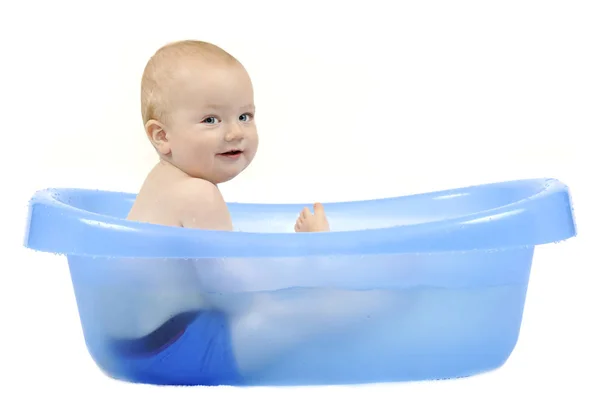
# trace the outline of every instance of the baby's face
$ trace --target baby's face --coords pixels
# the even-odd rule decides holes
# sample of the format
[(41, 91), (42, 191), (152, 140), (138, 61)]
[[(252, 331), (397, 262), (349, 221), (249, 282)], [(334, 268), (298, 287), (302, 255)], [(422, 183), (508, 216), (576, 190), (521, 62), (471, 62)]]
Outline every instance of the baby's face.
[(242, 172), (252, 161), (256, 153), (258, 145), (258, 137), (254, 117), (255, 112), (253, 90), (250, 78), (241, 66), (232, 65), (228, 66), (203, 67), (197, 70), (190, 69), (176, 87), (170, 121), (165, 127), (173, 164), (188, 174), (195, 177), (205, 179), (216, 184), (228, 181)]

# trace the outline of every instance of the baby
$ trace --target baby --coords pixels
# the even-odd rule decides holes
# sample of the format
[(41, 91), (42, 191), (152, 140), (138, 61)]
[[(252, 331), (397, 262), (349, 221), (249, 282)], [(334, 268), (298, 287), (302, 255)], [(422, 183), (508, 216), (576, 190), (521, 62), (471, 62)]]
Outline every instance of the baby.
[[(118, 268), (138, 281), (133, 286), (142, 288), (130, 299), (108, 292), (105, 297), (114, 302), (127, 302), (130, 307), (115, 307), (104, 323), (114, 339), (114, 350), (130, 364), (139, 363), (136, 374), (147, 373), (155, 382), (157, 375), (165, 383), (198, 383), (199, 376), (207, 383), (229, 379), (236, 382), (237, 374), (251, 375), (298, 344), (326, 330), (343, 329), (350, 324), (363, 324), (382, 303), (378, 295), (330, 289), (313, 289), (310, 295), (285, 298), (286, 294), (252, 293), (242, 298), (204, 293), (202, 283), (211, 273), (218, 275), (222, 268), (243, 268), (244, 259), (221, 260), (201, 259), (197, 260), (123, 260)], [(233, 230), (232, 218), (217, 185), (232, 179), (245, 170), (255, 157), (258, 141), (252, 83), (246, 70), (238, 60), (215, 45), (198, 41), (182, 41), (165, 45), (151, 58), (143, 73), (141, 98), (143, 119), (147, 136), (161, 158), (148, 175), (128, 215), (128, 220), (187, 228), (218, 230)], [(330, 227), (322, 205), (316, 202), (313, 214), (307, 207), (301, 211), (294, 228), (296, 232), (330, 231)], [(161, 288), (162, 293), (151, 290), (144, 291), (144, 287)], [(146, 356), (128, 356), (141, 350)], [(282, 263), (287, 262), (265, 259), (265, 263)], [(179, 376), (167, 377), (178, 370)], [(176, 340), (178, 346), (166, 346)]]
[[(197, 41), (183, 41), (169, 44), (158, 50), (148, 63), (143, 74), (141, 95), (142, 115), (146, 134), (161, 158), (148, 175), (128, 216), (130, 220), (166, 225), (215, 230), (233, 230), (232, 221), (225, 202), (217, 186), (234, 178), (247, 168), (255, 156), (259, 142), (255, 120), (255, 108), (252, 82), (243, 65), (227, 52), (213, 44)], [(322, 205), (316, 202), (313, 215), (307, 207), (301, 211), (294, 228), (296, 232), (330, 231), (329, 224)]]

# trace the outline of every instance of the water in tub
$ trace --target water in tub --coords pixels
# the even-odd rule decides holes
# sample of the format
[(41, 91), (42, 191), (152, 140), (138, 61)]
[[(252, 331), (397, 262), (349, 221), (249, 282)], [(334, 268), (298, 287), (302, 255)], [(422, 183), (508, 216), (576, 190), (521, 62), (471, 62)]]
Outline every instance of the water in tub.
[[(234, 352), (241, 371), (259, 370), (285, 352), (328, 332), (334, 332), (363, 324), (365, 320), (376, 317), (390, 299), (386, 292), (339, 290), (327, 286), (336, 280), (336, 263), (322, 262), (320, 283), (315, 277), (319, 277), (319, 267), (314, 268), (304, 259), (210, 259), (204, 260), (95, 258), (71, 263), (73, 278), (78, 281), (77, 300), (81, 307), (93, 308), (93, 313), (82, 315), (84, 328), (88, 334), (88, 340), (140, 338), (154, 331), (171, 318), (185, 312), (211, 308), (220, 310), (229, 316)], [(325, 287), (304, 292), (303, 286), (312, 286), (325, 283)], [(313, 274), (306, 273), (306, 269), (313, 269)]]
[[(384, 369), (387, 361), (421, 355), (412, 365), (416, 367), (437, 351), (457, 351), (458, 346), (472, 349), (473, 357), (495, 343), (508, 349), (515, 338), (511, 330), (520, 315), (509, 311), (519, 308), (526, 289), (527, 269), (512, 271), (510, 265), (522, 265), (507, 257), (484, 253), (459, 257), (402, 255), (398, 256), (259, 259), (204, 259), (200, 260), (154, 259), (89, 259), (79, 265), (73, 262), (72, 275), (79, 282), (78, 303), (94, 310), (82, 321), (89, 340), (142, 337), (155, 330), (171, 318), (184, 312), (212, 308), (224, 312), (229, 318), (234, 354), (244, 376), (294, 376), (294, 369), (305, 374), (312, 369), (316, 378), (323, 377), (329, 367), (348, 376), (365, 374), (360, 365), (369, 361), (374, 374)], [(443, 287), (448, 274), (469, 277), (474, 267), (486, 266), (485, 278), (495, 269), (514, 282), (494, 282), (494, 287), (460, 289)], [(423, 269), (436, 268), (439, 287), (432, 280), (427, 287), (419, 284)], [(526, 259), (530, 254), (525, 251), (518, 257)]]

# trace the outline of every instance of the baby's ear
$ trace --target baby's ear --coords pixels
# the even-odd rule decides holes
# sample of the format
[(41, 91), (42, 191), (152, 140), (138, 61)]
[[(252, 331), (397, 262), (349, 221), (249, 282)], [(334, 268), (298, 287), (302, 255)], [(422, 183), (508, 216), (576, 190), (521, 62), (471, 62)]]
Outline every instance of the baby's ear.
[(158, 152), (164, 155), (168, 155), (171, 151), (166, 132), (164, 126), (159, 122), (155, 120), (149, 120), (145, 126), (147, 135), (152, 145), (156, 148)]

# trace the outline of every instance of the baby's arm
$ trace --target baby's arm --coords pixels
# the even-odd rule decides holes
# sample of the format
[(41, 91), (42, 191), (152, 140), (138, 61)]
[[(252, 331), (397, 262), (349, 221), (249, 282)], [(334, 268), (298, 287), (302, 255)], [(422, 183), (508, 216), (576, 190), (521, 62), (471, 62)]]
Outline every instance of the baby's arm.
[(231, 217), (226, 204), (218, 188), (213, 184), (207, 181), (199, 179), (192, 178), (185, 181), (176, 189), (177, 203), (180, 208), (178, 211), (181, 225), (186, 228), (192, 228), (214, 230), (225, 230), (229, 231), (233, 230)]

